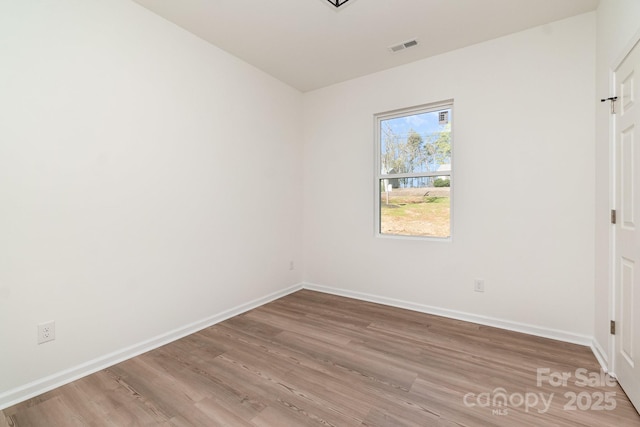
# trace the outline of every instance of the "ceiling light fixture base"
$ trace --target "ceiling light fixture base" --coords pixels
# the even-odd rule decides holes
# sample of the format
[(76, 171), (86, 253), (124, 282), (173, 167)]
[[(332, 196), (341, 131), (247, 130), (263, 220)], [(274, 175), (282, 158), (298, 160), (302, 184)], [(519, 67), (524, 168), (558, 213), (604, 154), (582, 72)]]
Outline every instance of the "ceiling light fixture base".
[(337, 8), (338, 8), (348, 2), (350, 0), (327, 0), (330, 4)]

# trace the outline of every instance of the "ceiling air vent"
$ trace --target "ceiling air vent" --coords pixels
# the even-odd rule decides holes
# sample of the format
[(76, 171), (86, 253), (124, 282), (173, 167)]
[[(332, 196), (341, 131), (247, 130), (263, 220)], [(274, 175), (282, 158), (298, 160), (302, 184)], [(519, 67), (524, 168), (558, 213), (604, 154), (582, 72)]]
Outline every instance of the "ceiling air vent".
[(400, 44), (392, 46), (389, 49), (390, 51), (395, 53), (400, 51), (417, 45), (418, 43), (417, 39), (413, 39), (413, 40), (406, 41)]

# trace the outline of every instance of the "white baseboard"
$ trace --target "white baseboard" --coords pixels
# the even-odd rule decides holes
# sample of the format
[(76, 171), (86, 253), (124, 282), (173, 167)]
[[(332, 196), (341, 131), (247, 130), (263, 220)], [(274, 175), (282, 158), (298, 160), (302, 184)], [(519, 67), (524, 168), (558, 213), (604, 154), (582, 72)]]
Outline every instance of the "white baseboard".
[(598, 341), (594, 338), (590, 346), (593, 353), (596, 358), (602, 369), (605, 373), (609, 373), (609, 364), (607, 355), (603, 348)]
[(302, 289), (302, 285), (298, 284), (254, 300), (193, 323), (184, 326), (142, 342), (89, 361), (74, 367), (37, 380), (22, 386), (12, 389), (0, 394), (0, 410), (11, 406), (106, 368), (184, 337), (235, 316)]
[(347, 297), (356, 299), (415, 311), (469, 322), (537, 336), (586, 346), (591, 347), (593, 342), (593, 338), (589, 336), (548, 328), (479, 315), (431, 306), (385, 297), (309, 283), (304, 282), (302, 286), (305, 289)]

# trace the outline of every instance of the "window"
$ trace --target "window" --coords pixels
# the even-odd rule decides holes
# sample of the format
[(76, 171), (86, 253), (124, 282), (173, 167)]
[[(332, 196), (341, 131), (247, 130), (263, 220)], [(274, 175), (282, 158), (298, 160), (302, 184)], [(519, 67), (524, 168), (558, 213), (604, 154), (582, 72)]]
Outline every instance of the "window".
[(375, 182), (376, 217), (377, 235), (387, 235), (440, 238), (446, 239), (451, 237), (452, 141), (452, 131), (453, 101), (445, 102), (376, 115), (376, 159)]

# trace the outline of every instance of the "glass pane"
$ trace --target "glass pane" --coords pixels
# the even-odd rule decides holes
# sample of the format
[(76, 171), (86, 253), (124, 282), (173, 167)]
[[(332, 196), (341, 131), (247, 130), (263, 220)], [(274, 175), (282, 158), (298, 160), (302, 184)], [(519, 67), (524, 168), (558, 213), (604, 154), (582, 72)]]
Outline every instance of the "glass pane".
[(392, 178), (380, 180), (380, 234), (410, 236), (423, 236), (445, 238), (450, 237), (450, 176), (443, 175), (438, 177), (404, 178)]
[(410, 115), (381, 121), (380, 137), (381, 174), (419, 173), (433, 171), (451, 171), (451, 141), (451, 108), (442, 110)]

